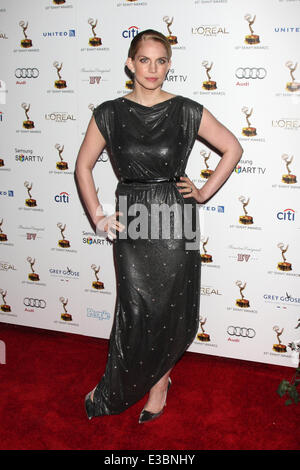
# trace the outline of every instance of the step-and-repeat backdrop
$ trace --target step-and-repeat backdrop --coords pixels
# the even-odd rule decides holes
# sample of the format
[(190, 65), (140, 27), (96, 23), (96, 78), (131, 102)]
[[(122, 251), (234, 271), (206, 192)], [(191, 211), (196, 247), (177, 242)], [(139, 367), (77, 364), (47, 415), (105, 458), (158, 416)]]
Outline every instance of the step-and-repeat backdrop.
[[(132, 85), (125, 73), (124, 66), (130, 41), (138, 32), (148, 28), (156, 29), (168, 36), (173, 48), (172, 66), (165, 82), (165, 90), (199, 101), (236, 135), (244, 149), (244, 154), (228, 180), (212, 199), (200, 207), (202, 274), (199, 331), (189, 351), (293, 367), (293, 354), (288, 344), (300, 338), (300, 261), (299, 248), (300, 226), (300, 160), (299, 147), (300, 107), (299, 0), (121, 0), (29, 0), (25, 2), (0, 0), (0, 50), (1, 54), (0, 103), (1, 146), (0, 151), (0, 241), (1, 299), (0, 322), (22, 325), (105, 338), (109, 337), (115, 309), (116, 285), (111, 242), (96, 236), (83, 209), (74, 178), (74, 165), (94, 107), (104, 101), (128, 94)], [(201, 141), (196, 141), (186, 172), (199, 188), (206, 183), (221, 157)], [(105, 150), (99, 157), (93, 173), (100, 200), (107, 210), (113, 212), (117, 181)]]

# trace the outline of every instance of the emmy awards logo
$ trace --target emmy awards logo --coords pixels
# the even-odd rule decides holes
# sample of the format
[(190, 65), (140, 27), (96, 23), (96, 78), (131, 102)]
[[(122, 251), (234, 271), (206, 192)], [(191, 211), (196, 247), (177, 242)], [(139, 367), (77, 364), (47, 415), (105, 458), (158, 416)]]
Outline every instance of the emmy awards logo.
[(200, 341), (205, 342), (209, 342), (210, 340), (210, 335), (205, 333), (203, 326), (206, 322), (206, 317), (204, 320), (200, 315), (200, 325), (202, 332), (197, 334), (197, 339)]
[(57, 145), (56, 143), (55, 148), (58, 152), (60, 160), (59, 162), (56, 162), (56, 168), (60, 170), (67, 170), (68, 168), (68, 163), (64, 161), (63, 160), (62, 153), (64, 149), (64, 146), (61, 147), (58, 143)]
[(21, 47), (25, 48), (29, 48), (32, 47), (32, 40), (27, 37), (26, 31), (28, 27), (28, 21), (25, 26), (25, 22), (23, 20), (19, 22), (19, 26), (23, 29), (23, 33), (25, 37), (25, 39), (22, 39), (21, 42)]
[(289, 68), (290, 74), (292, 81), (293, 82), (288, 82), (286, 85), (286, 90), (291, 92), (298, 91), (300, 88), (300, 84), (299, 82), (295, 82), (295, 78), (293, 74), (294, 73), (296, 69), (298, 64), (296, 62), (294, 66), (291, 61), (287, 61), (285, 65)]
[(130, 90), (132, 90), (134, 88), (134, 84), (133, 80), (129, 79), (131, 80), (127, 80), (125, 84), (125, 87)]
[(173, 35), (172, 36), (172, 31), (170, 29), (171, 24), (172, 26), (173, 20), (174, 18), (172, 17), (171, 21), (170, 18), (168, 16), (164, 16), (163, 19), (163, 21), (167, 24), (167, 28), (169, 33), (169, 37), (168, 35), (167, 38), (170, 44), (173, 45), (177, 44), (177, 37)]
[(206, 246), (208, 242), (209, 238), (207, 236), (207, 238), (205, 241), (203, 237), (201, 237), (202, 244), (204, 252), (204, 254), (201, 254), (201, 261), (205, 263), (211, 263), (213, 261), (212, 256), (213, 255), (207, 254)]
[(92, 287), (97, 290), (104, 289), (104, 283), (100, 281), (99, 280), (98, 273), (100, 269), (100, 267), (99, 266), (97, 270), (97, 268), (95, 264), (92, 264), (91, 267), (94, 271), (95, 276), (97, 280), (92, 283)]
[(288, 174), (286, 174), (282, 175), (282, 182), (286, 183), (287, 184), (293, 184), (297, 182), (296, 175), (291, 174), (291, 171), (289, 166), (292, 162), (293, 160), (293, 156), (289, 157), (291, 158), (289, 159), (288, 155), (284, 154), (283, 156), (282, 154), (282, 160), (284, 160), (286, 164), (286, 168), (288, 172)]
[(3, 219), (1, 219), (0, 226), (0, 242), (3, 241), (7, 241), (7, 235), (4, 233), (3, 233), (2, 229)]
[(251, 35), (246, 35), (245, 39), (245, 43), (249, 44), (251, 45), (260, 43), (260, 41), (259, 36), (254, 34), (254, 30), (253, 30), (252, 26), (255, 21), (256, 17), (256, 15), (255, 14), (252, 20), (250, 14), (246, 14), (244, 17), (247, 22), (248, 20), (248, 23)]
[(216, 82), (211, 80), (210, 71), (213, 65), (213, 62), (209, 65), (208, 61), (204, 61), (203, 60), (202, 65), (206, 70), (206, 73), (208, 80), (203, 82), (202, 87), (204, 89), (208, 90), (212, 90), (217, 89), (217, 87)]
[(95, 30), (98, 20), (93, 21), (95, 20), (93, 18), (89, 18), (88, 21), (88, 22), (92, 29), (93, 37), (94, 38), (89, 38), (89, 45), (93, 47), (96, 47), (102, 45), (102, 43), (101, 38), (97, 37), (95, 31)]
[(32, 281), (39, 281), (40, 279), (38, 274), (34, 272), (33, 266), (35, 263), (35, 259), (31, 260), (33, 259), (31, 257), (27, 257), (27, 261), (29, 262), (32, 272), (28, 274), (28, 279)]
[(209, 152), (208, 156), (207, 154), (205, 150), (201, 150), (203, 151), (200, 151), (200, 155), (204, 158), (204, 161), (206, 168), (207, 169), (201, 170), (201, 174), (200, 174), (202, 178), (208, 179), (214, 171), (209, 169), (209, 167), (207, 163), (211, 155), (211, 152)]
[(249, 113), (249, 111), (247, 107), (243, 107), (242, 110), (242, 111), (245, 115), (248, 126), (249, 127), (244, 127), (242, 130), (242, 134), (248, 137), (255, 136), (256, 134), (256, 128), (252, 127), (251, 126), (251, 122), (250, 124), (249, 118), (252, 114), (253, 110), (253, 107)]
[(283, 258), (283, 262), (279, 262), (277, 266), (277, 268), (281, 271), (290, 271), (292, 270), (292, 266), (291, 263), (287, 262), (286, 259), (285, 254), (288, 249), (288, 244), (284, 249), (284, 244), (282, 243), (278, 243), (277, 247), (281, 250), (282, 258)]
[(241, 281), (236, 281), (236, 285), (238, 286), (240, 291), (241, 299), (237, 299), (236, 301), (236, 305), (239, 307), (243, 308), (247, 308), (250, 306), (249, 301), (250, 300), (245, 299), (242, 291), (244, 290), (247, 284), (245, 282), (243, 286)]
[(248, 215), (248, 213), (246, 209), (246, 207), (248, 204), (250, 200), (250, 197), (246, 202), (246, 198), (244, 196), (240, 196), (239, 199), (239, 200), (242, 204), (243, 205), (244, 215), (239, 217), (239, 223), (240, 223), (244, 225), (249, 225), (253, 224), (253, 217)]
[(278, 344), (273, 344), (273, 348), (272, 349), (276, 352), (280, 353), (284, 353), (287, 351), (286, 346), (282, 344), (280, 337), (282, 334), (284, 330), (283, 327), (280, 332), (280, 328), (278, 326), (274, 326), (273, 329), (276, 333)]
[(59, 67), (59, 64), (56, 60), (53, 64), (54, 67), (56, 68), (58, 76), (58, 80), (56, 80), (54, 84), (55, 88), (60, 89), (66, 88), (67, 87), (66, 82), (65, 80), (62, 80), (60, 73), (61, 68), (62, 70), (62, 63)]
[(58, 245), (63, 248), (68, 248), (70, 247), (70, 243), (69, 241), (65, 239), (63, 232), (65, 231), (66, 226), (65, 224), (63, 228), (63, 225), (61, 223), (57, 223), (57, 227), (59, 228), (61, 233), (62, 239), (58, 241)]
[(6, 304), (6, 300), (5, 300), (7, 293), (7, 291), (5, 291), (2, 289), (0, 289), (0, 293), (2, 297), (3, 304), (1, 304), (1, 311), (6, 312), (10, 312), (11, 310), (11, 309), (10, 305)]
[(60, 297), (59, 299), (63, 306), (64, 311), (65, 312), (61, 314), (61, 319), (65, 321), (72, 321), (72, 315), (68, 313), (67, 312), (66, 306), (68, 302), (68, 299), (63, 298), (65, 297)]
[(30, 197), (25, 200), (25, 205), (29, 207), (33, 207), (37, 206), (36, 200), (34, 199), (32, 199), (31, 192), (30, 192), (32, 188), (33, 184), (31, 182), (31, 186), (29, 182), (25, 181), (24, 184), (24, 185), (27, 189), (28, 195)]
[(27, 120), (23, 121), (23, 128), (27, 129), (31, 129), (34, 128), (34, 122), (31, 120), (29, 118), (28, 112), (30, 108), (30, 105), (25, 104), (27, 103), (22, 103), (21, 107), (24, 109)]

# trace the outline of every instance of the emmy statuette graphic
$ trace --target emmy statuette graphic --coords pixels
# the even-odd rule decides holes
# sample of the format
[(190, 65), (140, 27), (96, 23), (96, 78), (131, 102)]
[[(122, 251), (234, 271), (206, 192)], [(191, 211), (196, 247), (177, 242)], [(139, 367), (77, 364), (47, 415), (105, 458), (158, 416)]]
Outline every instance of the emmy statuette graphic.
[(53, 64), (53, 65), (56, 69), (57, 70), (58, 80), (56, 80), (54, 84), (55, 88), (60, 89), (66, 88), (67, 87), (66, 82), (67, 81), (63, 80), (60, 74), (60, 70), (62, 69), (62, 63), (59, 67), (59, 64), (56, 60)]
[(32, 47), (32, 40), (27, 37), (26, 31), (28, 27), (28, 21), (25, 26), (25, 22), (23, 20), (19, 22), (19, 26), (23, 29), (23, 32), (25, 39), (22, 39), (21, 42), (21, 47), (24, 48), (28, 48)]
[(60, 170), (67, 170), (68, 168), (68, 163), (64, 161), (63, 160), (62, 153), (64, 149), (64, 145), (62, 146), (61, 147), (58, 143), (57, 145), (56, 143), (55, 148), (58, 152), (60, 160), (59, 162), (56, 162), (56, 168)]
[(91, 38), (89, 38), (89, 45), (93, 47), (96, 47), (102, 45), (102, 43), (101, 38), (96, 36), (95, 29), (98, 22), (98, 20), (93, 21), (95, 20), (93, 18), (89, 18), (88, 21), (88, 22), (92, 29), (93, 37)]
[(287, 61), (285, 65), (289, 68), (290, 74), (292, 81), (293, 82), (288, 82), (286, 85), (286, 90), (292, 92), (298, 91), (300, 88), (300, 83), (295, 81), (294, 73), (296, 69), (298, 64), (296, 62), (294, 66), (291, 61)]
[(246, 35), (245, 39), (245, 43), (249, 44), (251, 45), (260, 43), (260, 41), (259, 36), (254, 34), (254, 30), (253, 30), (252, 26), (255, 21), (256, 17), (256, 15), (255, 14), (252, 20), (250, 14), (246, 14), (244, 17), (247, 22), (248, 20), (248, 23), (251, 35)]
[(7, 235), (4, 233), (3, 233), (2, 229), (3, 219), (1, 219), (0, 226), (0, 242), (5, 241), (7, 241)]
[(249, 122), (249, 118), (252, 114), (253, 110), (253, 107), (249, 113), (249, 111), (247, 107), (243, 107), (242, 110), (242, 111), (245, 115), (248, 126), (249, 127), (244, 127), (242, 130), (242, 134), (248, 137), (251, 137), (257, 135), (256, 130), (256, 128), (252, 127), (250, 121)]
[(64, 311), (65, 312), (61, 314), (61, 319), (65, 321), (72, 321), (72, 315), (68, 313), (67, 312), (66, 306), (68, 302), (68, 299), (63, 298), (65, 297), (60, 297), (59, 299), (63, 306)]
[(70, 247), (70, 243), (69, 241), (65, 239), (63, 232), (65, 231), (66, 226), (65, 224), (63, 228), (63, 225), (61, 223), (57, 223), (57, 227), (60, 229), (61, 233), (62, 239), (58, 241), (58, 245), (63, 248), (68, 248)]
[(31, 186), (29, 182), (25, 181), (24, 184), (24, 185), (27, 189), (28, 195), (30, 197), (25, 200), (25, 205), (29, 207), (36, 207), (37, 205), (36, 200), (32, 198), (31, 194), (30, 190), (31, 191), (33, 185), (31, 182)]
[(242, 291), (244, 290), (247, 284), (245, 282), (243, 286), (241, 281), (236, 281), (236, 285), (238, 286), (240, 291), (241, 299), (237, 299), (236, 301), (236, 305), (239, 307), (243, 308), (247, 308), (250, 306), (249, 301), (250, 300), (245, 299)]
[(197, 339), (200, 341), (205, 342), (209, 342), (210, 340), (210, 335), (206, 333), (203, 327), (203, 326), (206, 322), (206, 317), (204, 320), (200, 315), (199, 323), (200, 321), (200, 325), (202, 332), (197, 334)]
[(288, 172), (288, 174), (286, 174), (282, 175), (282, 182), (286, 183), (287, 184), (293, 184), (297, 182), (297, 180), (296, 175), (291, 174), (291, 171), (289, 166), (292, 162), (293, 160), (293, 156), (290, 157), (290, 160), (288, 155), (284, 154), (283, 156), (282, 154), (282, 160), (284, 160), (286, 164), (286, 168)]
[(278, 343), (277, 344), (273, 344), (273, 348), (272, 349), (276, 352), (280, 353), (284, 353), (287, 352), (286, 346), (283, 344), (282, 343), (280, 337), (282, 334), (284, 330), (283, 327), (280, 332), (280, 328), (278, 326), (274, 326), (273, 329), (276, 333)]
[(284, 244), (282, 243), (278, 243), (277, 247), (281, 250), (282, 258), (283, 258), (283, 262), (279, 262), (277, 265), (278, 270), (283, 271), (290, 271), (292, 270), (292, 266), (291, 263), (287, 262), (286, 259), (285, 254), (288, 249), (289, 245), (287, 245), (284, 249)]
[(95, 264), (92, 264), (91, 267), (94, 271), (95, 276), (97, 280), (92, 283), (92, 287), (97, 290), (104, 289), (104, 283), (100, 281), (99, 280), (98, 273), (100, 270), (100, 266), (97, 268)]
[(28, 112), (30, 108), (30, 103), (28, 106), (26, 103), (22, 103), (21, 107), (24, 109), (27, 120), (23, 121), (23, 127), (26, 129), (30, 129), (34, 128), (34, 122), (31, 120), (29, 118)]
[(35, 259), (30, 258), (32, 257), (27, 257), (27, 261), (29, 262), (32, 272), (28, 274), (28, 279), (32, 281), (39, 281), (40, 279), (38, 274), (34, 272), (33, 266), (35, 263)]
[(177, 44), (177, 37), (173, 35), (172, 36), (172, 31), (170, 29), (171, 24), (172, 26), (173, 20), (174, 18), (172, 17), (171, 21), (170, 18), (168, 16), (164, 16), (163, 19), (163, 20), (167, 25), (167, 27), (169, 34), (167, 37), (168, 40), (171, 45), (173, 45)]
[(206, 246), (209, 239), (208, 236), (206, 240), (205, 241), (203, 237), (201, 237), (202, 244), (203, 246), (204, 254), (201, 254), (201, 261), (205, 263), (211, 263), (213, 261), (212, 256), (213, 255), (207, 254)]
[(3, 167), (4, 165), (4, 161), (1, 157), (0, 159), (0, 167)]
[(208, 80), (203, 82), (202, 87), (204, 89), (208, 90), (212, 90), (217, 89), (217, 87), (216, 82), (211, 80), (210, 71), (213, 65), (213, 62), (209, 65), (208, 61), (204, 61), (203, 60), (202, 65), (206, 70), (206, 73)]
[(125, 87), (130, 90), (132, 90), (134, 86), (134, 84), (133, 80), (127, 80), (125, 84)]
[(208, 163), (207, 163), (211, 155), (211, 152), (209, 152), (208, 156), (205, 150), (201, 150), (203, 151), (200, 151), (200, 155), (204, 158), (204, 162), (206, 167), (207, 168), (203, 170), (202, 169), (200, 174), (202, 178), (208, 179), (214, 171), (209, 169)]
[(239, 219), (239, 223), (245, 225), (249, 225), (253, 224), (253, 217), (248, 215), (248, 213), (246, 209), (246, 207), (248, 204), (250, 200), (250, 197), (246, 202), (246, 198), (244, 196), (241, 196), (240, 195), (239, 200), (242, 204), (243, 205), (244, 215), (240, 216)]
[(0, 288), (0, 293), (2, 297), (3, 304), (1, 304), (0, 309), (1, 307), (1, 311), (6, 312), (10, 312), (11, 310), (11, 309), (10, 305), (6, 304), (6, 300), (5, 300), (7, 293), (7, 292)]

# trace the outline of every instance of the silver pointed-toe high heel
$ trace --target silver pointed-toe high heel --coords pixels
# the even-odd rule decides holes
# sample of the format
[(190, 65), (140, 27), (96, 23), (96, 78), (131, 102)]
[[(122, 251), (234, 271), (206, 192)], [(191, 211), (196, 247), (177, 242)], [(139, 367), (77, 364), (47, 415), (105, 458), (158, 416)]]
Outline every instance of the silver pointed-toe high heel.
[[(153, 420), (159, 417), (163, 412), (166, 405), (166, 399), (163, 407), (159, 412), (155, 413), (153, 413), (144, 409), (142, 411), (139, 418), (139, 423), (142, 424)], [(169, 389), (172, 384), (170, 377), (169, 376), (168, 382), (167, 393)], [(167, 394), (166, 396), (167, 399)]]

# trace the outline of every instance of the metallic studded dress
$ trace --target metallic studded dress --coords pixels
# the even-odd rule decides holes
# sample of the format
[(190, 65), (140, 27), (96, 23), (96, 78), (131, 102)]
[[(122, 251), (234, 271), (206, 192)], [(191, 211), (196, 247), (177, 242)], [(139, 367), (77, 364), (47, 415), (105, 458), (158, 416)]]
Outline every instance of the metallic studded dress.
[(185, 168), (199, 129), (203, 108), (199, 103), (181, 96), (176, 96), (168, 100), (150, 107), (135, 103), (126, 98), (120, 98), (102, 103), (94, 109), (94, 117), (97, 125), (106, 142), (112, 165), (119, 180), (116, 191), (116, 209), (124, 213), (120, 220), (125, 226), (125, 230), (117, 235), (114, 244), (114, 256), (117, 279), (117, 293), (115, 315), (109, 342), (109, 350), (105, 372), (97, 386), (94, 393), (95, 412), (97, 416), (120, 413), (141, 399), (168, 370), (173, 367), (193, 341), (198, 329), (200, 284), (199, 219), (197, 203), (193, 198), (183, 198), (176, 185), (176, 178), (185, 175)]

